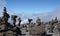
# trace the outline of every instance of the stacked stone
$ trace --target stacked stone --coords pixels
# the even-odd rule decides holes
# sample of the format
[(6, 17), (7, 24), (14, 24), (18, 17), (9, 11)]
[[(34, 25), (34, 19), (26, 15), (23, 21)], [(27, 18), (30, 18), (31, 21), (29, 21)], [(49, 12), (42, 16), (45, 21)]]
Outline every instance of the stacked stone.
[(6, 10), (6, 7), (4, 7), (4, 10), (2, 18), (0, 18), (0, 36), (13, 36), (13, 31), (10, 30), (11, 26), (8, 22), (9, 17), (10, 17)]
[[(0, 19), (0, 36), (19, 36), (17, 35), (22, 33), (19, 33), (21, 32), (19, 27), (15, 26), (15, 22), (14, 21), (14, 26), (9, 23), (8, 22), (9, 17), (10, 17), (6, 10), (6, 7), (4, 7), (3, 17), (1, 18)], [(15, 19), (14, 18), (14, 20), (15, 20)], [(19, 31), (19, 32), (18, 32), (18, 31)]]
[(37, 25), (35, 25), (31, 28), (29, 30), (29, 34), (32, 36), (40, 36), (44, 35), (45, 36), (45, 25), (43, 24), (41, 24), (41, 22), (39, 18), (38, 18), (36, 22), (37, 22)]
[(56, 22), (58, 23), (54, 23), (54, 31), (53, 29), (54, 34), (51, 36), (60, 36), (60, 22)]

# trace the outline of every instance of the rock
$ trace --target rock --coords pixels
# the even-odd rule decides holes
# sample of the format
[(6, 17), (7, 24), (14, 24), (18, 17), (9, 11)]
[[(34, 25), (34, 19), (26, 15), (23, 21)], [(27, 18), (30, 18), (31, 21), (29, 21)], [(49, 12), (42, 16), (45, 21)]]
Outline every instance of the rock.
[(3, 36), (3, 33), (0, 33), (0, 36)]
[(5, 30), (5, 25), (0, 25), (0, 31), (3, 30)]
[(7, 31), (6, 34), (6, 36), (13, 36), (14, 35), (12, 31)]
[(39, 25), (41, 26), (35, 26), (31, 28), (29, 32), (31, 36), (32, 35), (40, 35), (44, 33), (45, 31), (45, 26), (43, 25)]
[(57, 34), (55, 33), (51, 36), (60, 36), (60, 34)]

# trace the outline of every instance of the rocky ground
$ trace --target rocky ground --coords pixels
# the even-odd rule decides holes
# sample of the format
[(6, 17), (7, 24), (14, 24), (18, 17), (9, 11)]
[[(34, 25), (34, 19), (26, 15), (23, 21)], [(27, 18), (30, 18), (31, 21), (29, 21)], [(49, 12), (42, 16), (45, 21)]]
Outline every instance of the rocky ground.
[[(27, 34), (25, 35), (21, 35), (24, 36), (32, 36), (28, 34), (30, 33), (28, 32), (26, 32), (25, 28), (23, 28), (21, 29), (22, 33), (23, 34)], [(52, 36), (60, 36), (60, 34), (50, 33), (47, 34), (52, 34)]]
[(22, 27), (21, 32), (22, 30), (22, 34), (27, 34), (25, 35), (21, 35), (24, 36), (30, 36), (28, 31), (27, 33), (24, 27), (23, 29)]

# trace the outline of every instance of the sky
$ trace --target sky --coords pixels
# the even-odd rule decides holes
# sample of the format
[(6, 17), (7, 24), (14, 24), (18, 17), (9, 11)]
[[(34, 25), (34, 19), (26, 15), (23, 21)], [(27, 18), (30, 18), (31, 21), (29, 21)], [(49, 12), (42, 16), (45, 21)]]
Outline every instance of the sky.
[[(40, 16), (38, 17), (42, 18), (43, 21), (51, 20), (54, 16), (54, 18), (57, 16), (57, 18), (58, 16), (60, 20), (60, 16), (59, 16), (60, 12), (58, 12), (58, 13), (56, 12), (60, 10), (59, 6), (60, 8), (60, 0), (0, 0), (0, 9), (3, 5), (4, 6), (6, 6), (9, 14), (13, 14), (14, 15), (15, 14), (20, 17), (21, 17), (22, 21), (22, 23), (25, 23), (29, 21), (27, 21), (28, 17), (31, 18), (29, 17), (33, 18), (34, 22), (35, 21), (37, 16)], [(50, 17), (53, 16), (52, 18)], [(2, 2), (1, 3), (1, 1), (2, 1)], [(58, 8), (59, 8), (59, 9), (58, 10)], [(2, 6), (1, 6), (1, 5), (2, 5)], [(56, 15), (56, 14), (57, 14), (57, 15)]]
[(58, 6), (60, 5), (60, 0), (6, 0), (6, 5), (8, 9), (16, 13), (17, 11), (17, 14), (21, 13), (25, 14), (29, 14), (40, 13), (50, 12)]

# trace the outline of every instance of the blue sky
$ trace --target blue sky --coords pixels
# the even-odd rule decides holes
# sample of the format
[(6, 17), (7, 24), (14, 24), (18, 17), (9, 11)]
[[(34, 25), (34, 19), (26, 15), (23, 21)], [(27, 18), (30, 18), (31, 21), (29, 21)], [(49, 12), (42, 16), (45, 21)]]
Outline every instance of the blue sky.
[[(3, 8), (1, 8), (1, 7), (6, 6), (9, 14), (16, 14), (18, 16), (21, 17), (22, 20), (22, 23), (27, 22), (28, 18), (33, 18), (34, 21), (35, 21), (37, 16), (39, 16), (41, 18), (41, 20), (43, 20), (43, 21), (51, 20), (52, 18), (58, 17), (60, 19), (60, 16), (59, 15), (60, 15), (60, 8), (59, 7), (60, 7), (60, 0), (6, 0), (5, 2), (4, 0), (0, 0), (0, 16), (1, 16), (1, 11)], [(59, 8), (59, 9), (58, 9)], [(57, 10), (56, 9), (57, 9)], [(59, 12), (58, 12), (59, 11)], [(57, 14), (57, 15), (56, 15)]]
[(18, 14), (20, 13), (21, 15), (21, 13), (24, 14), (28, 14), (41, 13), (50, 12), (54, 10), (56, 7), (60, 5), (60, 0), (6, 0), (7, 5), (6, 3), (7, 9), (8, 9)]

